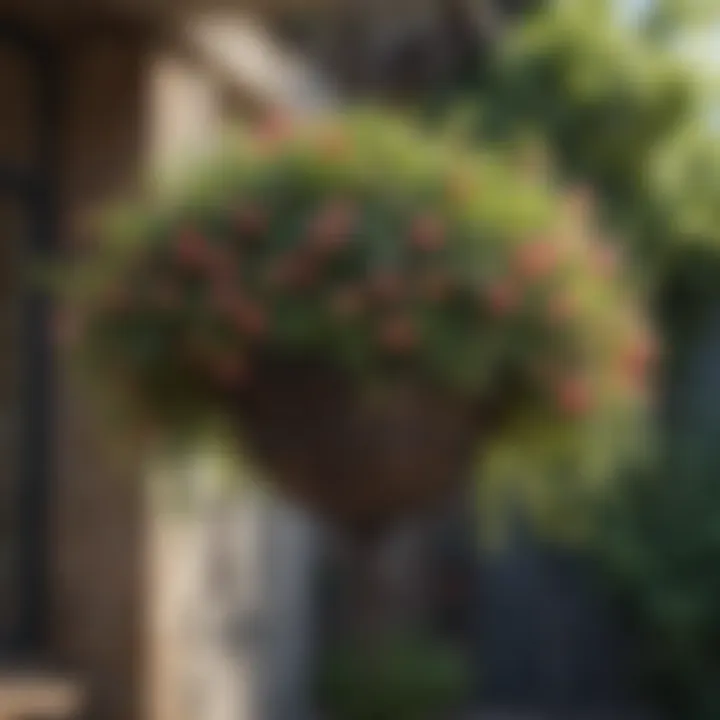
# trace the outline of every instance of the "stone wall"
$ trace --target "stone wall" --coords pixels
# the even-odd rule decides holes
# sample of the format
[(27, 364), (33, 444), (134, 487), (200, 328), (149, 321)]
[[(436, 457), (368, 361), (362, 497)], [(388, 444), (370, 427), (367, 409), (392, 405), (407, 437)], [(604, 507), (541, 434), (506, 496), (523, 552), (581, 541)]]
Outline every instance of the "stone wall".
[[(304, 681), (312, 629), (308, 619), (312, 594), (310, 568), (313, 558), (312, 530), (298, 513), (254, 492), (226, 499), (200, 497), (182, 513), (173, 513), (164, 501), (155, 501), (151, 532), (152, 586), (151, 591), (152, 717), (161, 720), (225, 720), (302, 717), (306, 701)], [(244, 76), (243, 56), (228, 58), (221, 50), (255, 41), (247, 27), (224, 15), (222, 38), (214, 34), (209, 45), (197, 41), (207, 24), (187, 25), (186, 39), (205, 62), (199, 64), (179, 51), (159, 48), (152, 58), (148, 71), (149, 132), (146, 150), (147, 170), (155, 180), (172, 176), (213, 144), (227, 123), (239, 121), (245, 107), (238, 99), (268, 102), (263, 96), (250, 93)], [(202, 487), (203, 473), (186, 467), (190, 487)], [(275, 84), (284, 82), (285, 63), (272, 63)], [(284, 98), (292, 112), (306, 109), (293, 106), (294, 96)], [(227, 87), (234, 77), (237, 85)]]

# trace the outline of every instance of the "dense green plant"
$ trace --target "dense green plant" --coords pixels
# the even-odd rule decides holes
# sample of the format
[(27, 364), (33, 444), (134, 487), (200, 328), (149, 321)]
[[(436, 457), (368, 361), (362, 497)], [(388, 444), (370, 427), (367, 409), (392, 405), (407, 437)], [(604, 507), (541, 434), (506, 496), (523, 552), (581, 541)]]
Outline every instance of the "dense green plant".
[(677, 446), (662, 470), (651, 471), (634, 479), (608, 509), (598, 540), (598, 547), (607, 575), (622, 602), (637, 650), (635, 668), (648, 696), (658, 700), (680, 720), (713, 720), (720, 715), (720, 585), (720, 485), (720, 458), (715, 437), (710, 448), (705, 440), (684, 442), (681, 451)]
[(643, 397), (646, 370), (655, 350), (611, 244), (600, 239), (583, 194), (559, 194), (501, 156), (421, 132), (403, 121), (360, 113), (332, 124), (291, 126), (275, 119), (256, 133), (238, 136), (175, 192), (131, 207), (107, 227), (107, 235), (69, 270), (68, 295), (82, 314), (85, 355), (164, 427), (174, 430), (184, 419), (200, 423), (222, 407), (220, 400), (252, 383), (254, 366), (268, 357), (312, 358), (352, 374), (358, 384), (414, 375), (478, 403), (501, 403), (520, 423), (558, 429), (560, 438), (589, 444), (618, 431), (618, 420)]
[[(482, 142), (520, 149), (531, 172), (585, 187), (596, 203), (599, 220), (607, 233), (616, 233), (632, 272), (647, 285), (652, 311), (661, 328), (666, 348), (664, 374), (676, 372), (702, 323), (720, 268), (720, 235), (713, 219), (718, 183), (703, 182), (700, 193), (689, 189), (699, 183), (699, 163), (704, 177), (712, 176), (717, 139), (706, 120), (712, 101), (712, 90), (675, 53), (672, 45), (680, 30), (680, 2), (650, 3), (651, 14), (633, 27), (620, 23), (618, 5), (605, 0), (544, 0), (512, 17), (475, 75), (461, 80), (456, 89), (455, 104), (444, 105), (439, 114), (444, 121), (449, 115)], [(487, 527), (517, 504), (529, 506), (546, 531), (577, 537), (587, 531), (588, 513), (598, 496), (584, 491), (596, 484), (577, 480), (597, 475), (596, 464), (603, 464), (602, 443), (581, 457), (569, 458), (553, 439), (541, 433), (515, 438), (483, 466), (481, 492)], [(647, 438), (636, 433), (638, 444), (648, 447)]]
[[(627, 6), (607, 0), (544, 0), (512, 17), (475, 74), (459, 81), (454, 98), (463, 110), (457, 116), (481, 141), (526, 148), (527, 163), (540, 175), (549, 174), (586, 187), (596, 200), (599, 216), (607, 232), (617, 233), (633, 272), (647, 283), (652, 310), (663, 335), (666, 352), (663, 373), (668, 378), (682, 368), (711, 307), (720, 270), (720, 227), (714, 218), (718, 205), (718, 134), (711, 120), (717, 113), (717, 88), (709, 74), (700, 74), (677, 53), (678, 43), (704, 19), (718, 16), (714, 3), (675, 0), (649, 2), (633, 23), (620, 22)], [(546, 438), (536, 437), (533, 445), (543, 452), (528, 452), (525, 442), (511, 444), (492, 469), (486, 464), (483, 471), (483, 505), (494, 510), (510, 502), (531, 505), (536, 516), (550, 532), (576, 530), (568, 525), (585, 525), (580, 506), (594, 503), (594, 497), (577, 497), (572, 491), (590, 486), (575, 479), (589, 471), (582, 463), (567, 461)], [(444, 104), (439, 115), (445, 120), (449, 107), (454, 117), (458, 106)]]
[(443, 717), (461, 708), (466, 701), (471, 687), (470, 666), (460, 652), (439, 642), (416, 639), (386, 639), (369, 650), (359, 646), (328, 655), (327, 665), (320, 673), (317, 690), (317, 698), (320, 709), (329, 720), (430, 720)]

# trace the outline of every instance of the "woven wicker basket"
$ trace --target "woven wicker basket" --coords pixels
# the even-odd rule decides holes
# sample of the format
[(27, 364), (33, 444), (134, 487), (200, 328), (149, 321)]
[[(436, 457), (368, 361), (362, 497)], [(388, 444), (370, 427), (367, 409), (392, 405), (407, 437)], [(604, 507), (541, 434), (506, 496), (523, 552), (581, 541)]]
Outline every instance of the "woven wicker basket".
[(263, 362), (251, 385), (238, 396), (234, 410), (250, 448), (286, 494), (343, 528), (359, 534), (376, 533), (405, 516), (430, 509), (462, 481), (475, 455), (488, 415), (481, 413), (466, 399), (409, 379), (387, 383), (373, 390), (356, 383), (340, 372), (314, 363)]

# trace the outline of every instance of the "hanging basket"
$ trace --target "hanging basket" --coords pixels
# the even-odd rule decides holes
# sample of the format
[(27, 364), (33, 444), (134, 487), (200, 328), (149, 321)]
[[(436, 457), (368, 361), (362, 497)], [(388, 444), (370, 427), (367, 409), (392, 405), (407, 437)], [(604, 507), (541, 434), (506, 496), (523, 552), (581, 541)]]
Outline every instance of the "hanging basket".
[(207, 163), (179, 193), (131, 208), (109, 222), (106, 236), (70, 274), (67, 285), (87, 319), (81, 336), (91, 359), (124, 394), (133, 394), (162, 430), (172, 433), (221, 414), (227, 417), (282, 490), (336, 523), (359, 532), (376, 532), (402, 516), (435, 506), (469, 471), (475, 454), (495, 438), (500, 412), (511, 421), (529, 410), (543, 427), (556, 426), (559, 435), (570, 437), (569, 429), (615, 418), (643, 386), (653, 348), (617, 266), (614, 248), (600, 240), (580, 201), (554, 194), (509, 161), (422, 132), (401, 121), (362, 115), (325, 127), (292, 128), (273, 122), (258, 135), (244, 138)]
[(359, 385), (346, 374), (317, 363), (265, 362), (258, 366), (252, 385), (234, 398), (237, 423), (250, 448), (272, 475), (276, 483), (289, 495), (339, 525), (364, 533), (376, 532), (406, 515), (423, 511), (437, 504), (460, 482), (472, 462), (484, 424), (488, 419), (466, 398), (418, 381), (395, 382), (371, 388)]

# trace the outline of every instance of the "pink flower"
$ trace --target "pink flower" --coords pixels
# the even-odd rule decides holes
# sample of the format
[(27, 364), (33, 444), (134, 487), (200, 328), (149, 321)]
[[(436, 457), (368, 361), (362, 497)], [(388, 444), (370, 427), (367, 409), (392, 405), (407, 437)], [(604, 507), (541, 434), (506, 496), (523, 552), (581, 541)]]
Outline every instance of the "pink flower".
[(523, 244), (517, 250), (515, 256), (515, 266), (520, 275), (526, 279), (535, 280), (546, 276), (556, 268), (559, 259), (557, 247), (549, 241), (540, 240)]
[(433, 252), (440, 249), (444, 246), (446, 239), (444, 224), (436, 217), (430, 214), (424, 214), (415, 218), (412, 224), (410, 232), (410, 241), (414, 247), (425, 252)]
[(657, 342), (653, 336), (645, 332), (639, 332), (632, 342), (625, 355), (623, 362), (625, 370), (629, 378), (635, 383), (642, 386), (647, 380), (648, 375), (654, 367), (659, 357), (659, 350)]

